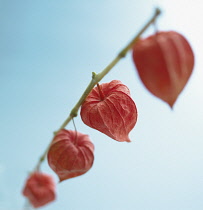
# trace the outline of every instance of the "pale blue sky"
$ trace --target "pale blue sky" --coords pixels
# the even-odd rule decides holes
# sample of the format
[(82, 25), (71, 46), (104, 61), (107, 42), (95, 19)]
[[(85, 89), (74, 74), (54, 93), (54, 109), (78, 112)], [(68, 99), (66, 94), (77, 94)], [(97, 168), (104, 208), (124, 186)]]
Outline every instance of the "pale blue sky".
[[(33, 169), (38, 159), (52, 138), (52, 132), (59, 128), (91, 79), (91, 71), (100, 72), (114, 57), (118, 52), (138, 31), (152, 15), (157, 5), (164, 11), (157, 23), (159, 30), (175, 30), (186, 36), (193, 48), (196, 57), (194, 72), (188, 84), (178, 99), (173, 111), (163, 102), (151, 95), (140, 82), (132, 61), (130, 53), (102, 81), (108, 82), (114, 79), (119, 79), (130, 88), (132, 96), (137, 105), (139, 115), (137, 125), (130, 134), (131, 143), (119, 143), (98, 132), (84, 125), (78, 116), (75, 121), (78, 130), (89, 135), (95, 145), (95, 161), (92, 169), (83, 176), (65, 181), (57, 186), (57, 200), (41, 209), (48, 210), (196, 210), (203, 210), (203, 131), (202, 127), (203, 121), (203, 46), (202, 5), (201, 1), (178, 0), (174, 1), (160, 0), (127, 0), (123, 1), (109, 0), (98, 1), (88, 0), (0, 0), (0, 101), (1, 105), (0, 114), (0, 210), (22, 210), (25, 200), (21, 193), (22, 188), (28, 172)], [(52, 174), (57, 182), (57, 177), (45, 162), (42, 166), (43, 171)], [(143, 36), (153, 33), (153, 26)], [(66, 129), (73, 129), (73, 125), (69, 124)]]

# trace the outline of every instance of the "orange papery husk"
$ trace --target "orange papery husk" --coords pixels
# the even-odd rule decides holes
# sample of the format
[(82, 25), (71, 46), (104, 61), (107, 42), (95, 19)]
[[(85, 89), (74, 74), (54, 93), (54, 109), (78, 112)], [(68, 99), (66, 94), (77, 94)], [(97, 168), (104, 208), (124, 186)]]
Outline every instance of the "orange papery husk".
[(194, 65), (194, 54), (191, 47), (189, 43), (183, 35), (174, 31), (168, 31), (166, 32), (159, 32), (144, 39), (141, 39), (136, 42), (133, 48), (132, 57), (140, 78), (145, 86), (152, 94), (166, 102), (172, 108), (179, 95), (185, 86), (192, 73)]
[(122, 82), (118, 80), (114, 80), (108, 83), (104, 83), (99, 85), (100, 88), (96, 87), (92, 89), (92, 90), (82, 105), (80, 114), (82, 119), (85, 124), (105, 134), (115, 140), (122, 142), (127, 141), (125, 142), (130, 142), (129, 133), (134, 127), (137, 121), (137, 109), (135, 104), (133, 100), (130, 95), (130, 91), (126, 85), (122, 84)]
[(62, 129), (56, 135), (53, 140), (49, 149), (47, 157), (48, 157), (48, 163), (49, 165), (52, 169), (58, 176), (60, 180), (60, 182), (65, 180), (85, 174), (92, 167), (94, 159), (94, 146), (92, 142), (90, 140), (88, 135), (82, 134), (82, 133), (70, 130)]
[(35, 172), (31, 174), (26, 181), (25, 185), (22, 192), (25, 197), (27, 197), (27, 198), (32, 205), (33, 207), (37, 208), (45, 205), (55, 200), (56, 196), (55, 187), (56, 189), (55, 183), (53, 179), (50, 175), (43, 173), (39, 172)]

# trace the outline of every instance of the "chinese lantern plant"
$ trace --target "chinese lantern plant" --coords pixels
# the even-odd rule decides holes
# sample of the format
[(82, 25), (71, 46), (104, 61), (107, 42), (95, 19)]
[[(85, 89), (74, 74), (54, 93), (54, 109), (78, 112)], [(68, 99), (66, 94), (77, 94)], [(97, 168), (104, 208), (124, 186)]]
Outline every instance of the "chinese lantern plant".
[(84, 123), (92, 128), (97, 130), (105, 134), (115, 140), (121, 142), (130, 142), (129, 133), (134, 127), (137, 121), (137, 109), (135, 103), (131, 97), (128, 87), (118, 80), (114, 80), (108, 83), (98, 84), (109, 71), (132, 49), (132, 54), (133, 60), (141, 80), (148, 90), (153, 94), (167, 103), (172, 107), (191, 76), (194, 65), (194, 54), (187, 40), (180, 34), (173, 31), (163, 32), (159, 32), (144, 39), (139, 38), (142, 34), (156, 19), (161, 11), (157, 9), (154, 15), (134, 38), (112, 61), (101, 73), (92, 73), (92, 79), (79, 100), (71, 111), (68, 117), (54, 134), (54, 139), (40, 158), (34, 171), (28, 178), (23, 191), (23, 195), (28, 198), (31, 204), (35, 207), (40, 207), (54, 200), (55, 198), (55, 190), (53, 180), (48, 176), (38, 171), (40, 165), (47, 155), (49, 167), (58, 175), (60, 182), (72, 178), (85, 174), (91, 169), (94, 161), (94, 144), (90, 141), (89, 136), (76, 131), (66, 130), (65, 128), (72, 119), (77, 116), (78, 112), (81, 106), (81, 117)]

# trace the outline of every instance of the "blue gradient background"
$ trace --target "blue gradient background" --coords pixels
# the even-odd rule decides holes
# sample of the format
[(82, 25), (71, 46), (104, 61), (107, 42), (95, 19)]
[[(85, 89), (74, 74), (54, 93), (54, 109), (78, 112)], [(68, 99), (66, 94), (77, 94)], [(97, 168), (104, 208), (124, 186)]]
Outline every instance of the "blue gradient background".
[[(188, 84), (178, 99), (172, 112), (165, 103), (151, 95), (141, 83), (133, 65), (130, 53), (104, 78), (102, 82), (108, 82), (114, 79), (119, 79), (130, 88), (132, 96), (137, 105), (139, 116), (137, 124), (130, 134), (131, 143), (119, 143), (98, 132), (84, 125), (79, 117), (75, 120), (78, 130), (89, 135), (95, 145), (95, 160), (93, 168), (83, 176), (65, 181), (57, 186), (57, 201), (40, 209), (49, 210), (198, 210), (203, 210), (203, 108), (203, 37), (202, 14), (203, 7), (201, 1), (195, 0), (169, 1), (165, 0), (149, 1), (127, 0), (123, 1), (109, 0), (98, 1), (88, 0), (0, 0), (0, 130), (0, 210), (22, 210), (26, 199), (20, 194), (27, 175), (34, 167), (38, 159), (52, 138), (52, 132), (59, 128), (91, 79), (91, 71), (99, 72), (114, 58), (119, 51), (138, 31), (152, 15), (156, 6), (160, 7), (163, 12), (158, 21), (158, 29), (163, 30), (175, 30), (185, 35), (191, 44), (195, 53), (196, 60), (194, 72)], [(57, 177), (45, 162), (42, 166), (43, 171), (52, 174), (57, 182)], [(152, 34), (154, 30), (151, 26), (143, 36)], [(66, 128), (73, 129), (72, 122)]]

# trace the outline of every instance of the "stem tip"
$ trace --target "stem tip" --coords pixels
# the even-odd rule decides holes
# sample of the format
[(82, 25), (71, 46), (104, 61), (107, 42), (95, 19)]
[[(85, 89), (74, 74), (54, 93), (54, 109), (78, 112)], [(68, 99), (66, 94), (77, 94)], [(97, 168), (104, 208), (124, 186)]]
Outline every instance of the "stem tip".
[(161, 10), (158, 8), (156, 8), (155, 12), (156, 16), (157, 16), (161, 14)]

